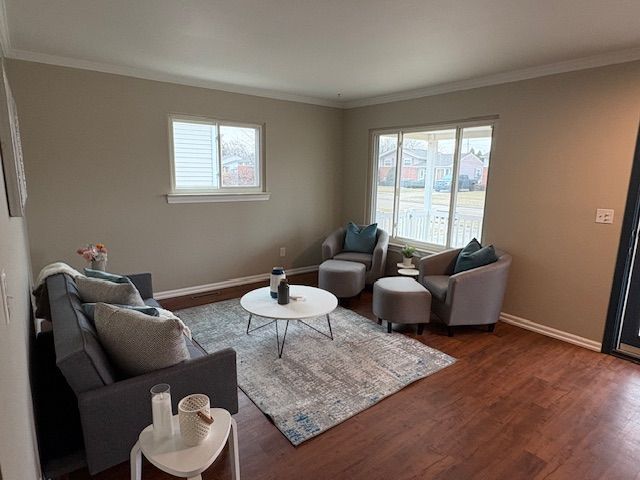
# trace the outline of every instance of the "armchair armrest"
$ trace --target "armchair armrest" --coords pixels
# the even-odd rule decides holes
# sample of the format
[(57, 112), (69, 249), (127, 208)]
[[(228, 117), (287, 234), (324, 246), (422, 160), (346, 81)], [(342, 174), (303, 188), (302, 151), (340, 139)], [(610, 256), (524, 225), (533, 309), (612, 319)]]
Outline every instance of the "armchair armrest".
[(190, 360), (168, 368), (152, 372), (82, 393), (78, 396), (78, 400), (89, 472), (93, 474), (129, 459), (130, 450), (136, 441), (141, 430), (152, 422), (150, 395), (149, 391), (152, 386), (159, 383), (167, 383), (171, 386), (172, 406), (176, 413), (178, 400), (192, 393), (204, 393), (210, 397), (212, 406), (223, 408), (235, 414), (238, 410), (236, 362), (236, 352), (232, 349), (224, 349), (212, 354)]
[(389, 241), (389, 236), (387, 232), (383, 230), (379, 230), (377, 242), (372, 255), (372, 262), (370, 283), (372, 283), (376, 280), (384, 275)]
[(325, 240), (322, 245), (322, 260), (324, 261), (332, 258), (341, 252), (343, 247), (344, 242), (345, 228), (340, 228), (330, 234)]
[(153, 298), (153, 294), (152, 277), (151, 273), (139, 273), (135, 274), (129, 274), (125, 277), (129, 278), (139, 292), (142, 298), (145, 299)]
[(450, 275), (452, 272), (458, 255), (461, 249), (451, 249), (423, 257), (418, 262), (419, 276), (420, 282), (425, 275)]
[(446, 302), (450, 309), (449, 325), (464, 324), (469, 324), (468, 318), (474, 318), (478, 324), (488, 324), (497, 322), (501, 310), (507, 283), (509, 269), (511, 262), (511, 256), (505, 255), (497, 261), (491, 264), (455, 274), (449, 277), (449, 281)]

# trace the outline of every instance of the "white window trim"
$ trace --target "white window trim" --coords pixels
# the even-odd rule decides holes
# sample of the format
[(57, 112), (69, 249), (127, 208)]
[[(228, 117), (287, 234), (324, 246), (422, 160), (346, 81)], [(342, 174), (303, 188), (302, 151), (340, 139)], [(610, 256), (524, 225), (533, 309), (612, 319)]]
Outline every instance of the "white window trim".
[[(452, 224), (454, 220), (452, 213), (455, 208), (455, 202), (454, 187), (457, 193), (459, 162), (458, 151), (462, 139), (460, 134), (462, 129), (480, 126), (492, 126), (492, 143), (489, 155), (489, 166), (495, 147), (499, 116), (494, 116), (443, 123), (436, 123), (375, 129), (370, 129), (370, 148), (369, 171), (373, 174), (369, 175), (369, 195), (366, 215), (371, 223), (375, 222), (377, 194), (377, 177), (378, 145), (377, 138), (381, 135), (397, 134), (397, 144), (396, 157), (401, 156), (402, 144), (402, 138), (403, 134), (431, 130), (439, 130), (456, 129), (456, 143), (454, 151), (452, 170), (452, 184), (451, 188), (452, 196), (449, 211), (449, 223), (447, 233), (447, 245), (444, 246), (401, 237), (395, 235), (397, 226), (395, 216), (395, 212), (399, 203), (399, 195), (396, 195), (400, 180), (399, 172), (401, 168), (397, 160), (396, 165), (396, 183), (394, 193), (394, 214), (392, 232), (388, 232), (391, 246), (402, 246), (410, 244), (416, 247), (418, 251), (428, 253), (436, 253), (453, 248), (449, 244)], [(486, 222), (482, 221), (481, 237), (485, 236), (485, 228)], [(486, 201), (483, 211), (483, 219), (486, 212)], [(489, 189), (488, 180), (484, 190)]]
[[(266, 191), (264, 124), (238, 122), (215, 118), (178, 114), (168, 114), (168, 129), (170, 160), (171, 190), (166, 196), (168, 203), (200, 203), (246, 201), (260, 201), (269, 200), (271, 194)], [(257, 177), (259, 181), (259, 185), (255, 187), (223, 187), (215, 189), (176, 189), (176, 183), (173, 132), (173, 121), (182, 121), (192, 123), (200, 123), (208, 125), (217, 125), (217, 135), (220, 135), (219, 126), (241, 127), (254, 128), (258, 131), (257, 148), (258, 159), (257, 164)], [(216, 138), (216, 144), (218, 149), (217, 156), (219, 163), (220, 186), (222, 184), (222, 162), (219, 142)]]

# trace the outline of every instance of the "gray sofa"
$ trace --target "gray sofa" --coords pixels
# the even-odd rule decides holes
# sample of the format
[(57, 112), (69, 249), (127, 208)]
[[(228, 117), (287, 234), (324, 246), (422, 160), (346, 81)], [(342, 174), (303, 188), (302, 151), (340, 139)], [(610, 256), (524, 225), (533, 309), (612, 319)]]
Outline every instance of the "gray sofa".
[[(91, 475), (128, 460), (130, 451), (142, 429), (151, 423), (150, 387), (159, 383), (168, 383), (171, 387), (174, 414), (177, 410), (177, 402), (186, 395), (193, 393), (206, 393), (212, 399), (212, 406), (224, 408), (233, 414), (238, 411), (236, 356), (234, 349), (225, 349), (208, 355), (197, 343), (186, 340), (192, 359), (171, 367), (127, 379), (110, 361), (100, 344), (95, 328), (81, 308), (81, 301), (74, 280), (66, 274), (57, 274), (46, 279), (53, 329), (56, 363), (76, 397), (79, 411), (87, 465)], [(136, 274), (128, 276), (138, 289), (146, 304), (153, 306), (160, 306), (154, 299), (150, 274)]]
[(431, 308), (433, 313), (447, 326), (449, 336), (453, 336), (453, 327), (463, 325), (487, 325), (489, 331), (493, 331), (495, 325), (499, 318), (507, 284), (508, 274), (512, 259), (510, 255), (504, 252), (496, 251), (499, 260), (487, 265), (454, 274), (454, 268), (460, 249), (452, 249), (421, 258), (418, 264), (419, 270), (419, 281), (428, 289), (432, 296)]

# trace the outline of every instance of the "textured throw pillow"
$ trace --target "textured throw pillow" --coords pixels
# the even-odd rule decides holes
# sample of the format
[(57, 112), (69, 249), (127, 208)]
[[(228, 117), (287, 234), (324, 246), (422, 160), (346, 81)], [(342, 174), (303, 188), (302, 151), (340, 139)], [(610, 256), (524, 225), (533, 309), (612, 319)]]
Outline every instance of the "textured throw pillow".
[(79, 294), (83, 303), (90, 303), (103, 302), (113, 304), (141, 306), (145, 306), (144, 302), (135, 286), (130, 282), (120, 284), (104, 280), (80, 276), (75, 279)]
[(90, 268), (84, 268), (84, 274), (88, 277), (92, 278), (96, 278), (109, 281), (115, 283), (128, 283), (130, 280), (125, 276), (110, 273), (98, 270), (88, 269)]
[(182, 328), (178, 320), (158, 317), (152, 317), (140, 312), (129, 309), (125, 309), (103, 303), (97, 303), (95, 310), (95, 323), (100, 341), (113, 363), (127, 375), (135, 376), (177, 364), (190, 358)]
[(360, 227), (352, 222), (349, 222), (346, 228), (346, 233), (343, 247), (344, 251), (364, 253), (371, 254), (375, 248), (377, 237), (377, 223), (362, 227)]
[[(159, 310), (154, 307), (147, 306), (141, 307), (143, 306), (119, 305), (113, 305), (120, 308), (124, 308), (133, 310), (138, 311), (147, 315), (159, 318), (160, 314)], [(95, 311), (95, 307), (96, 303), (83, 303), (82, 308), (84, 312), (90, 320), (94, 321)]]
[(457, 258), (454, 270), (454, 274), (469, 270), (496, 262), (498, 258), (495, 252), (493, 245), (482, 247), (475, 237), (469, 244), (462, 249)]

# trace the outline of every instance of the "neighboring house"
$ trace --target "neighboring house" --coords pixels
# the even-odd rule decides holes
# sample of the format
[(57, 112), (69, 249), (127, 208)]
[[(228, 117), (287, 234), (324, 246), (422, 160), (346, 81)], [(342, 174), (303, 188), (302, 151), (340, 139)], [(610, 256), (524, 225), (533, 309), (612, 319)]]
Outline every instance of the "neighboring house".
[(255, 185), (255, 161), (251, 158), (245, 158), (235, 155), (223, 159), (222, 165), (223, 171), (223, 184), (226, 185), (248, 186)]
[[(426, 173), (427, 159), (427, 149), (404, 148), (402, 152), (402, 180), (407, 181), (424, 179)], [(479, 185), (486, 185), (486, 177), (488, 169), (488, 154), (478, 156), (474, 153), (467, 153), (460, 159), (460, 174), (467, 175)], [(379, 180), (381, 185), (393, 183), (391, 177), (396, 154), (396, 148), (382, 154), (379, 161)], [(435, 160), (434, 171), (434, 180), (439, 180), (446, 176), (451, 176), (453, 168), (453, 154), (438, 152)]]

